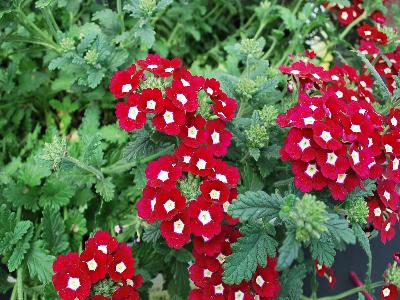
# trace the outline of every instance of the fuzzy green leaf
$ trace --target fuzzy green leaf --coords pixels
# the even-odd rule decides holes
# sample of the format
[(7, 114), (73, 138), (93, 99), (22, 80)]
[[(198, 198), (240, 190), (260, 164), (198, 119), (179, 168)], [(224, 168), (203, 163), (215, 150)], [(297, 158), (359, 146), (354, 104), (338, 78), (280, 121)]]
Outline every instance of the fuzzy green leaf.
[(301, 243), (295, 239), (295, 233), (293, 230), (289, 230), (291, 231), (288, 231), (285, 239), (284, 240), (282, 245), (279, 250), (279, 254), (277, 264), (277, 269), (279, 270), (287, 269), (298, 256), (298, 253), (301, 246)]
[(45, 247), (51, 252), (49, 253), (60, 254), (68, 248), (68, 243), (67, 238), (65, 234), (65, 229), (63, 221), (58, 209), (53, 207), (48, 206), (44, 209), (43, 213), (42, 224), (43, 230), (42, 237), (44, 241)]
[(37, 276), (41, 283), (45, 284), (51, 282), (52, 274), (53, 274), (52, 265), (54, 261), (55, 257), (47, 254), (43, 247), (43, 242), (39, 240), (33, 243), (31, 248), (26, 256), (26, 261), (29, 271), (31, 278), (33, 278)]
[(366, 282), (369, 283), (371, 282), (372, 262), (372, 254), (370, 244), (370, 242), (362, 228), (361, 228), (359, 224), (352, 224), (352, 228), (355, 235), (359, 244), (366, 254), (368, 259), (367, 268), (366, 278)]
[(150, 243), (151, 242), (155, 243), (161, 237), (160, 222), (154, 222), (156, 223), (149, 224), (146, 228), (143, 235), (143, 241)]
[(109, 177), (101, 180), (97, 181), (96, 186), (95, 184), (96, 191), (103, 199), (104, 201), (108, 202), (112, 200), (114, 196), (115, 190), (115, 186), (112, 181), (112, 179), (113, 178)]
[(328, 219), (326, 225), (331, 235), (332, 239), (336, 240), (339, 244), (342, 241), (347, 244), (355, 244), (355, 237), (353, 231), (349, 228), (349, 224), (346, 219), (342, 218), (339, 218), (338, 214), (333, 214), (332, 213), (328, 214)]
[(263, 218), (268, 221), (278, 216), (281, 206), (283, 202), (283, 198), (278, 194), (273, 194), (269, 195), (262, 191), (252, 192), (250, 191), (240, 195), (232, 204), (229, 208), (229, 214), (236, 218), (239, 217), (242, 222), (249, 221), (254, 221), (258, 219)]
[(30, 187), (25, 185), (21, 183), (10, 183), (4, 192), (5, 197), (7, 198), (8, 202), (12, 204), (14, 208), (22, 207), (26, 209), (34, 212), (39, 209), (38, 200), (38, 195), (40, 188), (38, 187)]
[(358, 187), (353, 191), (347, 194), (346, 201), (355, 201), (356, 199), (370, 197), (368, 196), (373, 196), (374, 192), (376, 189), (376, 183), (374, 180), (368, 179), (368, 180), (363, 181), (364, 189), (360, 189), (362, 188)]
[(237, 242), (232, 245), (232, 254), (226, 258), (224, 265), (223, 279), (226, 284), (238, 284), (243, 280), (250, 280), (258, 265), (265, 267), (266, 263), (266, 256), (274, 257), (276, 254), (277, 241), (270, 235), (274, 233), (272, 228), (266, 227), (259, 224), (254, 224), (252, 225), (244, 226), (241, 230), (243, 237), (239, 238)]
[(79, 210), (75, 209), (69, 211), (68, 216), (65, 222), (65, 227), (68, 234), (69, 232), (70, 240), (70, 244), (73, 251), (78, 251), (82, 244), (82, 240), (84, 235), (87, 233), (86, 220), (85, 216), (79, 211)]
[(21, 221), (16, 224), (16, 225), (13, 231), (7, 232), (4, 236), (0, 243), (0, 254), (4, 254), (9, 251), (13, 249), (14, 245), (18, 243), (24, 236), (29, 230), (32, 226), (32, 222), (30, 221)]
[(61, 207), (67, 205), (72, 197), (74, 195), (75, 191), (74, 187), (68, 184), (65, 184), (65, 180), (61, 178), (54, 175), (49, 178), (45, 184), (42, 189), (42, 194), (39, 200), (40, 206), (45, 207), (50, 206), (57, 207)]
[(299, 265), (290, 269), (282, 274), (280, 280), (281, 284), (284, 288), (280, 292), (278, 300), (299, 300), (303, 292), (303, 281), (307, 274), (307, 268), (303, 265)]
[(8, 261), (7, 265), (10, 272), (12, 272), (16, 270), (21, 264), (25, 256), (25, 255), (30, 247), (30, 242), (33, 236), (33, 228), (30, 228), (28, 232), (26, 233), (22, 239), (18, 241), (18, 242), (14, 248), (12, 253)]
[(311, 239), (310, 249), (311, 251), (311, 255), (314, 260), (318, 259), (319, 262), (327, 266), (331, 266), (332, 265), (334, 261), (334, 257), (336, 253), (335, 248), (335, 246), (332, 240), (325, 234), (323, 234), (320, 239), (314, 239), (316, 238)]

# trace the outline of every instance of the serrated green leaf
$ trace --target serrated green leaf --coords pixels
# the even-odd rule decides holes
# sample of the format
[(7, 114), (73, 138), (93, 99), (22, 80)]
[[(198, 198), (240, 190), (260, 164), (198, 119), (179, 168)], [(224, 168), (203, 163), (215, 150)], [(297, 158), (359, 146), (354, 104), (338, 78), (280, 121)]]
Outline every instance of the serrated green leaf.
[(45, 284), (51, 282), (52, 274), (53, 274), (52, 265), (55, 259), (55, 257), (47, 254), (43, 247), (43, 242), (39, 240), (33, 243), (32, 246), (26, 256), (26, 261), (30, 275), (32, 279), (37, 277), (41, 283)]
[(87, 164), (92, 166), (99, 167), (103, 164), (104, 161), (103, 156), (104, 156), (103, 151), (101, 147), (101, 135), (98, 133), (88, 136), (86, 135), (82, 137), (82, 140), (84, 145), (83, 156), (82, 160)]
[(115, 186), (112, 181), (112, 179), (113, 178), (109, 177), (101, 180), (97, 181), (96, 186), (95, 184), (96, 191), (103, 199), (104, 201), (108, 202), (112, 200), (114, 196), (115, 190)]
[(364, 188), (365, 189), (360, 189), (362, 188), (358, 187), (353, 191), (347, 194), (346, 199), (346, 201), (354, 201), (360, 198), (366, 198), (370, 196), (373, 196), (376, 189), (376, 184), (375, 180), (368, 179), (363, 182)]
[(146, 227), (142, 238), (144, 242), (148, 242), (148, 243), (152, 242), (153, 243), (157, 242), (161, 236), (160, 223), (158, 220), (157, 222), (150, 224)]
[(41, 163), (34, 161), (27, 161), (29, 162), (25, 163), (20, 171), (19, 178), (21, 182), (28, 186), (32, 187), (37, 186), (41, 184), (41, 180), (51, 174), (51, 164), (45, 162)]
[(355, 244), (356, 239), (355, 238), (353, 231), (349, 228), (349, 224), (346, 219), (342, 218), (341, 218), (336, 214), (334, 214), (330, 213), (329, 215), (328, 213), (328, 219), (326, 223), (326, 227), (327, 227), (331, 235), (332, 239), (333, 239), (340, 243), (342, 241), (347, 244)]
[(334, 257), (336, 253), (335, 248), (335, 246), (332, 240), (325, 234), (323, 234), (320, 239), (314, 239), (316, 238), (311, 239), (310, 247), (311, 253), (311, 255), (314, 260), (318, 259), (319, 263), (323, 264), (330, 267), (333, 263), (334, 261)]
[(148, 24), (146, 24), (140, 28), (137, 29), (136, 34), (137, 36), (140, 40), (147, 48), (151, 48), (153, 45), (155, 41), (155, 34), (156, 34), (153, 27)]
[(100, 134), (102, 138), (108, 142), (113, 143), (122, 144), (126, 142), (128, 138), (128, 134), (124, 131), (119, 128), (117, 124), (113, 124), (111, 125), (103, 126), (100, 131)]
[(21, 240), (19, 240), (14, 249), (8, 261), (7, 265), (10, 272), (12, 272), (16, 270), (21, 264), (25, 256), (25, 255), (30, 247), (30, 242), (33, 236), (33, 228), (30, 228), (29, 230), (24, 236)]
[(6, 233), (0, 243), (0, 254), (4, 254), (12, 249), (16, 243), (17, 244), (20, 241), (32, 226), (32, 222), (30, 221), (19, 221), (16, 225), (13, 231), (9, 232)]
[(279, 212), (281, 208), (283, 202), (283, 198), (278, 194), (273, 194), (269, 195), (263, 191), (253, 192), (249, 191), (244, 194), (240, 194), (236, 200), (232, 202), (229, 208), (229, 214), (235, 218), (239, 217), (242, 222), (249, 221), (254, 221), (258, 219), (262, 218), (268, 221), (274, 218), (278, 217)]
[(83, 236), (87, 233), (86, 220), (85, 216), (79, 211), (80, 210), (75, 209), (69, 211), (68, 216), (65, 222), (65, 224), (66, 232), (70, 234), (69, 235), (70, 239), (69, 239), (71, 247), (73, 251), (79, 251), (80, 247), (81, 247), (82, 243)]
[(371, 282), (372, 264), (372, 254), (370, 244), (370, 242), (362, 228), (361, 228), (359, 224), (352, 224), (352, 228), (355, 235), (359, 244), (366, 254), (368, 259), (366, 277), (366, 283), (370, 283)]
[(54, 175), (49, 178), (42, 188), (42, 195), (40, 196), (39, 203), (41, 207), (52, 206), (58, 208), (67, 205), (74, 194), (75, 190), (73, 186), (69, 184), (66, 184), (65, 180)]
[(298, 253), (301, 246), (301, 243), (295, 239), (295, 232), (291, 230), (287, 232), (286, 237), (283, 242), (281, 247), (279, 249), (279, 254), (277, 264), (277, 269), (279, 270), (287, 269), (298, 256)]
[(63, 220), (58, 209), (53, 207), (47, 206), (43, 212), (43, 216), (41, 221), (43, 229), (42, 236), (44, 242), (46, 247), (50, 252), (50, 253), (59, 254), (66, 250), (68, 247), (68, 243), (64, 225)]
[(98, 107), (96, 106), (90, 106), (90, 107), (86, 109), (83, 120), (79, 128), (79, 135), (82, 136), (91, 136), (95, 134), (99, 131), (100, 121), (100, 112)]
[(22, 207), (26, 209), (34, 212), (39, 209), (38, 202), (39, 187), (30, 187), (25, 185), (21, 183), (10, 183), (4, 192), (5, 197), (7, 198), (8, 202), (12, 204), (14, 208)]
[(283, 21), (287, 29), (292, 30), (296, 29), (297, 25), (298, 25), (297, 22), (296, 16), (293, 14), (291, 10), (287, 8), (282, 6), (278, 6), (278, 10)]
[(299, 265), (290, 269), (282, 274), (280, 280), (281, 284), (284, 288), (281, 289), (278, 300), (299, 300), (303, 293), (303, 281), (307, 274), (307, 268), (303, 265)]
[(277, 242), (274, 238), (270, 236), (271, 231), (259, 224), (254, 224), (242, 228), (241, 231), (243, 235), (236, 243), (232, 244), (232, 254), (226, 258), (223, 268), (224, 268), (223, 277), (224, 282), (228, 284), (238, 284), (243, 280), (250, 280), (258, 265), (265, 267), (267, 256), (274, 257), (276, 253)]

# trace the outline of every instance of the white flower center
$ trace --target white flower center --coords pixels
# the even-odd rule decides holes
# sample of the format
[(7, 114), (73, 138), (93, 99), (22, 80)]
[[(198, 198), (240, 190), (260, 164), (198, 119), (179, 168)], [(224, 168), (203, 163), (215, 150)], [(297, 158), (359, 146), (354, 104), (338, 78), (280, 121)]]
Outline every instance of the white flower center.
[(351, 129), (352, 132), (356, 133), (360, 133), (361, 131), (361, 129), (359, 125), (352, 124), (350, 129)]
[(124, 84), (122, 87), (121, 91), (123, 92), (121, 93), (127, 93), (132, 89), (132, 85), (130, 84)]
[(209, 193), (211, 199), (216, 200), (218, 200), (220, 197), (220, 191), (218, 191), (214, 189)]
[(115, 268), (116, 272), (121, 274), (122, 273), (127, 269), (126, 265), (122, 262), (121, 262), (115, 266), (117, 267)]
[(332, 80), (337, 81), (339, 80), (339, 77), (336, 75), (332, 75), (331, 78)]
[(157, 178), (159, 180), (163, 182), (164, 182), (169, 179), (169, 172), (167, 171), (161, 170), (158, 175)]
[(385, 68), (384, 71), (385, 74), (390, 74), (391, 73), (391, 69), (389, 68)]
[(226, 183), (228, 182), (226, 176), (222, 174), (216, 174), (216, 176), (215, 176), (217, 180), (222, 181), (220, 182)]
[(327, 163), (333, 165), (335, 165), (336, 162), (338, 157), (337, 156), (334, 152), (330, 152), (332, 153), (328, 153), (327, 158), (326, 164)]
[(216, 294), (223, 294), (224, 288), (222, 284), (220, 284), (214, 287), (215, 293)]
[(136, 106), (134, 107), (130, 107), (128, 113), (128, 118), (133, 119), (131, 120), (136, 120), (137, 116), (139, 112), (138, 108)]
[(342, 98), (343, 96), (343, 92), (339, 91), (338, 91), (335, 93), (338, 98)]
[(165, 202), (163, 206), (164, 206), (165, 211), (168, 213), (175, 208), (175, 202), (169, 199), (169, 200)]
[(156, 106), (156, 102), (153, 100), (148, 100), (147, 103), (146, 108), (147, 106), (147, 110), (148, 109), (154, 110)]
[(394, 158), (392, 162), (393, 164), (393, 170), (398, 170), (399, 164), (399, 160), (400, 159), (396, 158), (395, 159)]
[(226, 256), (221, 253), (217, 256), (217, 259), (220, 263), (221, 264), (225, 262)]
[(205, 210), (201, 210), (198, 216), (199, 221), (204, 225), (208, 224), (212, 220), (209, 211)]
[(225, 213), (227, 213), (229, 208), (231, 204), (231, 203), (228, 202), (230, 201), (227, 201), (223, 203), (223, 209)]
[(109, 253), (108, 252), (107, 245), (99, 245), (98, 248), (98, 250), (104, 253), (105, 254)]
[(389, 222), (385, 227), (385, 231), (388, 232), (389, 231), (391, 227), (391, 223)]
[(306, 125), (310, 125), (314, 124), (315, 120), (314, 118), (310, 116), (311, 117), (303, 118), (305, 126)]
[(381, 216), (382, 211), (380, 211), (382, 210), (378, 207), (374, 209), (374, 215), (377, 217)]
[(315, 111), (318, 107), (314, 105), (310, 105), (309, 108), (313, 111)]
[(171, 67), (167, 68), (166, 67), (165, 72), (166, 72), (170, 73), (175, 69)]
[(153, 69), (158, 68), (158, 65), (152, 64), (150, 65), (148, 65), (147, 68), (149, 69)]
[(391, 153), (392, 153), (393, 149), (393, 147), (387, 144), (385, 144), (384, 147), (386, 152)]
[(347, 174), (339, 174), (336, 181), (338, 183), (343, 184), (347, 176)]
[(153, 198), (150, 202), (151, 206), (151, 210), (154, 211), (155, 206), (156, 202), (156, 198)]
[(93, 257), (91, 260), (86, 263), (88, 268), (90, 271), (94, 271), (96, 270), (98, 265), (96, 261), (95, 261)]
[(75, 291), (81, 286), (79, 278), (70, 277), (68, 281), (67, 288), (71, 289), (71, 290)]
[(329, 142), (332, 138), (331, 133), (327, 131), (323, 131), (320, 136), (322, 140), (323, 139), (326, 143)]
[(200, 170), (204, 170), (206, 168), (206, 164), (207, 164), (205, 160), (201, 159), (199, 159), (196, 165), (196, 167)]
[(193, 127), (188, 128), (188, 134), (187, 134), (189, 138), (191, 138), (195, 139), (197, 137), (198, 129), (197, 131), (196, 127), (192, 126)]
[(164, 120), (166, 124), (170, 124), (174, 122), (174, 118), (173, 113), (174, 112), (166, 111), (163, 116)]
[(385, 190), (383, 194), (387, 201), (388, 200), (389, 202), (390, 198), (390, 193), (389, 192)]
[(367, 30), (365, 32), (364, 30), (364, 34), (367, 36), (370, 36), (371, 35), (371, 31)]
[(203, 277), (211, 278), (212, 274), (212, 272), (208, 269), (204, 269), (203, 273)]
[(346, 12), (342, 12), (341, 16), (343, 20), (347, 20), (348, 18), (348, 13)]
[(361, 86), (365, 88), (367, 85), (365, 82), (366, 81), (362, 81), (360, 82)]
[(390, 121), (391, 121), (392, 126), (397, 126), (398, 122), (396, 118), (393, 116)]
[(181, 94), (177, 94), (176, 99), (183, 105), (185, 105), (188, 101), (185, 95)]
[(265, 281), (260, 275), (258, 277), (257, 275), (256, 282), (261, 288), (264, 284), (265, 282)]
[(212, 95), (214, 91), (209, 87), (206, 89), (206, 92), (210, 95)]
[(184, 156), (183, 159), (184, 163), (190, 163), (191, 157), (189, 156)]
[(354, 163), (354, 165), (356, 165), (360, 162), (359, 153), (357, 151), (353, 150), (351, 154), (352, 159)]
[(301, 141), (298, 144), (298, 145), (303, 152), (306, 148), (310, 147), (310, 140), (304, 137), (303, 137)]
[(243, 300), (244, 298), (244, 294), (243, 292), (239, 290), (240, 291), (236, 291), (235, 294), (235, 300)]
[(300, 74), (300, 71), (296, 70), (291, 70), (290, 73), (294, 75), (296, 75)]
[(178, 234), (182, 234), (184, 229), (185, 225), (182, 221), (182, 220), (178, 219), (180, 220), (175, 221), (173, 224), (174, 232)]
[(386, 289), (383, 289), (382, 293), (384, 297), (388, 297), (390, 294), (390, 289), (388, 288), (384, 288)]
[(217, 144), (220, 143), (220, 134), (218, 132), (214, 131), (211, 135), (211, 136), (213, 143), (213, 144)]
[(312, 178), (317, 172), (318, 171), (315, 164), (308, 164), (307, 168), (305, 172), (308, 176)]
[(317, 269), (320, 270), (322, 269), (322, 265), (318, 264), (317, 265)]
[(181, 78), (181, 82), (183, 86), (187, 87), (190, 86), (190, 83), (184, 79)]

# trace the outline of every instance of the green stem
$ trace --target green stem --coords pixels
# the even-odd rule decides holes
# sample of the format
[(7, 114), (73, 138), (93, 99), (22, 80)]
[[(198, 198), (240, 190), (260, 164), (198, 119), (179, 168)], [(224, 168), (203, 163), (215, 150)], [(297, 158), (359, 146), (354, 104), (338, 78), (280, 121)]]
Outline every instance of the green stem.
[[(342, 299), (349, 296), (357, 293), (362, 292), (367, 290), (365, 286), (360, 286), (362, 287), (357, 287), (349, 290), (345, 292), (332, 296), (322, 297), (323, 298), (318, 298), (318, 300), (335, 300)], [(385, 282), (381, 281), (380, 282), (376, 282), (369, 285), (369, 289), (372, 290), (378, 287), (385, 285)]]
[(14, 284), (14, 285), (10, 299), (11, 300), (16, 300), (17, 298), (17, 283)]
[(104, 177), (103, 173), (99, 170), (91, 166), (86, 164), (79, 160), (73, 157), (72, 157), (67, 156), (63, 159), (74, 164), (79, 168), (87, 171), (94, 174), (99, 180), (103, 179)]
[(271, 36), (272, 42), (268, 50), (262, 57), (262, 59), (267, 59), (270, 55), (274, 49), (277, 43), (277, 39), (276, 38), (272, 36), (272, 38)]
[(311, 280), (311, 285), (312, 293), (311, 298), (313, 299), (317, 299), (318, 282), (317, 281), (316, 270), (314, 270)]
[(367, 11), (365, 10), (360, 16), (352, 21), (339, 36), (340, 39), (343, 40), (345, 36), (349, 33), (351, 29), (359, 23), (366, 18), (367, 18)]
[(122, 5), (121, 0), (117, 0), (117, 12), (120, 19), (122, 32), (126, 31), (125, 30), (124, 17), (124, 15), (122, 11)]
[(125, 172), (136, 166), (140, 164), (143, 164), (153, 160), (167, 153), (175, 147), (174, 145), (171, 145), (158, 152), (148, 156), (136, 161), (128, 162), (125, 160), (121, 160), (107, 167), (101, 168), (101, 172), (105, 174), (116, 174)]
[(17, 299), (20, 300), (24, 300), (23, 287), (23, 269), (21, 266), (17, 271)]

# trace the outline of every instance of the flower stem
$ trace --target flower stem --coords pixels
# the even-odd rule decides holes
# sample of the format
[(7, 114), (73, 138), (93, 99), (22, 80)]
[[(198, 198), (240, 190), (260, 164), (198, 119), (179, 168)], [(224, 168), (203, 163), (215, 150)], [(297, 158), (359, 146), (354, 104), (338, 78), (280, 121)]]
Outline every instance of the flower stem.
[(17, 289), (17, 299), (20, 300), (24, 300), (23, 289), (23, 269), (21, 266), (17, 271), (17, 283), (16, 281)]
[[(338, 294), (334, 296), (330, 296), (319, 298), (317, 299), (320, 300), (335, 300), (342, 299), (349, 296), (357, 293), (366, 291), (367, 290), (365, 286), (366, 285), (363, 286), (354, 288), (342, 293)], [(373, 284), (369, 285), (369, 289), (371, 290), (384, 285), (386, 283), (382, 281), (378, 281), (380, 282), (371, 283)]]
[(367, 17), (367, 14), (366, 9), (360, 16), (352, 21), (339, 36), (340, 39), (343, 40), (345, 36), (349, 33), (352, 28), (358, 24)]
[(99, 170), (91, 166), (86, 164), (79, 160), (73, 157), (67, 156), (63, 159), (74, 164), (79, 168), (87, 171), (94, 174), (97, 178), (98, 179), (103, 179), (104, 177), (103, 173)]
[(120, 19), (122, 32), (126, 31), (125, 30), (124, 15), (122, 11), (122, 5), (121, 0), (117, 0), (117, 12)]

